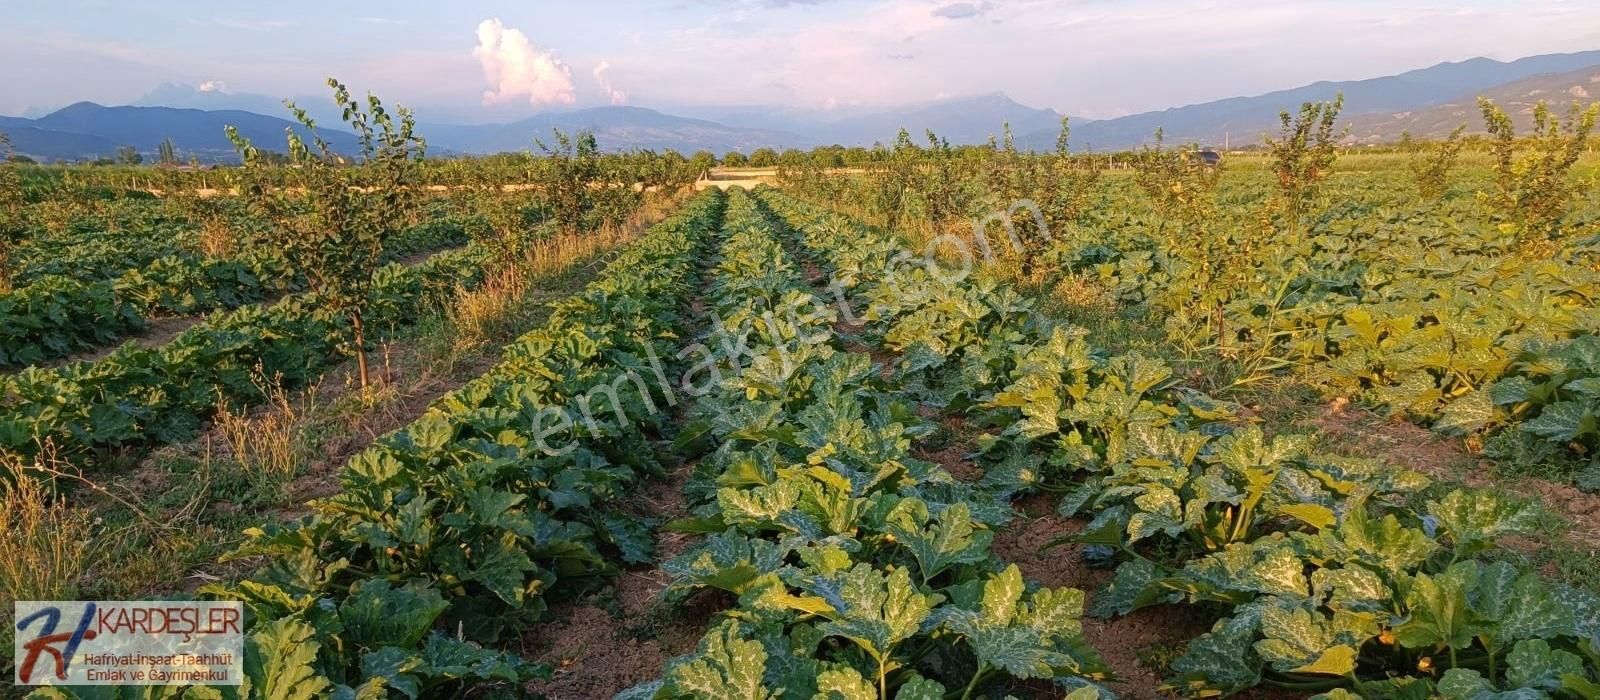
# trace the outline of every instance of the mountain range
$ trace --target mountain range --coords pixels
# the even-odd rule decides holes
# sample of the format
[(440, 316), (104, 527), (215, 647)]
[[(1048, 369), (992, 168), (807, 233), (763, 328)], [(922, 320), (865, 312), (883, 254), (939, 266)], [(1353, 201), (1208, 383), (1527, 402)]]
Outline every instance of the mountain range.
[[(1106, 120), (1072, 120), (1074, 149), (1115, 150), (1146, 144), (1160, 127), (1169, 141), (1239, 146), (1258, 142), (1263, 134), (1276, 130), (1279, 110), (1294, 110), (1301, 102), (1345, 97), (1345, 120), (1356, 143), (1397, 141), (1402, 131), (1437, 137), (1461, 124), (1478, 125), (1476, 97), (1483, 94), (1509, 106), (1513, 116), (1526, 125), (1533, 101), (1592, 102), (1600, 95), (1600, 51), (1530, 57), (1508, 62), (1479, 58), (1365, 80), (1318, 83), (1251, 97), (1239, 97)], [(1053, 110), (1029, 107), (999, 93), (879, 110), (810, 110), (776, 107), (704, 107), (679, 109), (693, 116), (679, 116), (641, 107), (617, 106), (553, 111), (505, 124), (436, 124), (419, 114), (419, 128), (435, 153), (487, 153), (531, 149), (554, 130), (591, 129), (605, 150), (652, 149), (748, 151), (761, 147), (810, 147), (823, 144), (866, 145), (891, 142), (902, 126), (921, 144), (927, 129), (956, 144), (984, 143), (1009, 124), (1021, 148), (1052, 149), (1062, 115)], [(42, 160), (74, 160), (108, 156), (124, 145), (152, 154), (163, 139), (172, 138), (181, 153), (209, 161), (232, 159), (234, 150), (222, 131), (229, 124), (264, 148), (281, 149), (286, 128), (300, 128), (277, 116), (286, 114), (281, 102), (267, 97), (164, 84), (131, 106), (107, 107), (83, 101), (35, 119), (0, 117), (0, 131), (8, 134), (17, 152)], [(325, 138), (342, 151), (354, 148), (354, 136), (334, 128), (339, 117), (322, 98), (295, 99), (317, 119)]]
[(1484, 90), (1476, 95), (1450, 100), (1421, 109), (1390, 112), (1374, 112), (1355, 116), (1348, 120), (1351, 140), (1360, 143), (1380, 143), (1393, 140), (1395, 134), (1408, 132), (1418, 137), (1441, 138), (1463, 124), (1468, 126), (1467, 134), (1485, 133), (1476, 96), (1492, 99), (1511, 117), (1520, 134), (1531, 128), (1535, 107), (1541, 101), (1547, 102), (1556, 118), (1565, 118), (1568, 105), (1600, 102), (1600, 64), (1574, 71), (1534, 76)]
[[(1481, 57), (1459, 62), (1445, 63), (1396, 75), (1356, 81), (1322, 82), (1252, 97), (1238, 97), (1084, 124), (1073, 129), (1073, 146), (1105, 150), (1132, 148), (1148, 142), (1159, 127), (1164, 130), (1167, 143), (1197, 143), (1215, 145), (1246, 145), (1259, 142), (1263, 134), (1278, 131), (1280, 110), (1295, 111), (1303, 102), (1332, 100), (1342, 92), (1345, 102), (1343, 114), (1349, 119), (1365, 114), (1415, 111), (1450, 102), (1475, 101), (1477, 95), (1512, 82), (1544, 74), (1568, 72), (1600, 65), (1600, 50), (1577, 53), (1544, 55), (1503, 62)], [(1032, 148), (1048, 148), (1055, 142), (1055, 130), (1030, 133), (1018, 141)], [(1395, 131), (1378, 140), (1398, 140), (1400, 132)]]

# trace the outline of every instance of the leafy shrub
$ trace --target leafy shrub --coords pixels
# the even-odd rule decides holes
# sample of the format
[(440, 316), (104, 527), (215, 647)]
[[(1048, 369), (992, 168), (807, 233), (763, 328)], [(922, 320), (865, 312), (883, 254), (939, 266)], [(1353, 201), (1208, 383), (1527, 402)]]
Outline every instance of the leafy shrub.
[(1432, 143), (1413, 140), (1409, 132), (1403, 133), (1401, 146), (1408, 154), (1407, 165), (1419, 195), (1426, 200), (1436, 201), (1442, 199), (1449, 191), (1449, 177), (1465, 144), (1463, 137), (1466, 128), (1465, 124), (1455, 129), (1442, 142)]
[(1480, 98), (1479, 103), (1487, 129), (1492, 137), (1496, 189), (1490, 200), (1511, 225), (1521, 232), (1525, 243), (1536, 242), (1554, 233), (1572, 200), (1576, 189), (1567, 175), (1584, 151), (1585, 144), (1600, 114), (1600, 104), (1583, 109), (1574, 103), (1564, 121), (1553, 118), (1546, 102), (1537, 103), (1533, 115), (1533, 133), (1526, 138), (1530, 151), (1519, 155), (1517, 138), (1512, 120), (1501, 108), (1486, 98)]
[(1344, 134), (1334, 132), (1337, 119), (1343, 107), (1343, 95), (1339, 94), (1331, 103), (1304, 103), (1295, 117), (1286, 111), (1280, 113), (1281, 128), (1278, 137), (1268, 139), (1266, 144), (1273, 158), (1272, 173), (1276, 176), (1278, 210), (1286, 217), (1289, 231), (1299, 234), (1305, 216), (1316, 202), (1323, 182), (1330, 174), (1338, 156), (1337, 142)]

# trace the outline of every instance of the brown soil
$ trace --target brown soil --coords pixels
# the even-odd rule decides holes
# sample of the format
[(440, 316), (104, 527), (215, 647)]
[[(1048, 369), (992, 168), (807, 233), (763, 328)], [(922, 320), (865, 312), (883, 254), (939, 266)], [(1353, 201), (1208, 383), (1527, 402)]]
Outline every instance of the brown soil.
[(1473, 487), (1505, 491), (1536, 501), (1553, 512), (1565, 515), (1572, 528), (1567, 537), (1591, 551), (1600, 551), (1600, 494), (1587, 494), (1572, 486), (1533, 478), (1510, 478), (1494, 469), (1490, 462), (1470, 453), (1462, 440), (1441, 435), (1411, 423), (1396, 419), (1388, 419), (1342, 400), (1336, 400), (1302, 422), (1303, 427), (1311, 428), (1350, 454), (1378, 456), (1397, 465), (1414, 469), (1438, 480), (1464, 483)]
[(1402, 420), (1390, 420), (1341, 399), (1335, 399), (1316, 415), (1299, 420), (1296, 427), (1314, 429), (1330, 446), (1348, 454), (1379, 457), (1396, 465), (1425, 473), (1432, 477), (1456, 480), (1479, 469), (1480, 460), (1468, 452), (1460, 440), (1447, 437)]
[[(317, 453), (289, 488), (289, 500), (299, 506), (282, 514), (286, 517), (299, 515), (307, 501), (334, 495), (338, 490), (337, 477), (340, 469), (352, 457), (368, 447), (379, 437), (410, 424), (423, 414), (434, 401), (461, 386), (466, 379), (484, 373), (496, 363), (493, 354), (478, 354), (446, 374), (433, 371), (413, 357), (402, 357), (400, 366), (389, 368), (375, 380), (382, 390), (390, 391), (373, 410), (361, 411), (343, 417), (335, 432), (318, 446)], [(319, 386), (318, 394), (333, 402), (359, 391), (352, 362), (325, 377)]]
[(35, 365), (40, 368), (49, 369), (57, 368), (79, 362), (96, 362), (109, 356), (122, 346), (130, 343), (140, 348), (152, 348), (167, 344), (183, 332), (205, 320), (205, 315), (157, 318), (147, 320), (145, 328), (122, 342)]
[[(677, 607), (664, 605), (660, 597), (671, 580), (655, 565), (623, 571), (603, 597), (615, 602), (608, 612), (601, 600), (589, 599), (559, 606), (553, 612), (551, 620), (528, 629), (522, 639), (522, 656), (553, 666), (554, 674), (550, 680), (531, 683), (527, 688), (554, 700), (607, 698), (636, 684), (659, 678), (668, 659), (692, 651), (716, 612), (726, 607), (730, 601), (711, 592), (699, 594)], [(664, 521), (689, 515), (681, 490), (694, 465), (681, 465), (670, 473), (667, 479), (640, 487), (626, 507), (642, 516)], [(657, 528), (655, 558), (658, 563), (679, 554), (692, 544), (694, 537)]]
[[(1140, 656), (1165, 659), (1175, 658), (1189, 641), (1208, 631), (1213, 621), (1191, 605), (1166, 605), (1138, 611), (1130, 615), (1107, 620), (1083, 619), (1084, 636), (1118, 678), (1104, 684), (1121, 698), (1139, 700), (1173, 697), (1159, 690), (1167, 670), (1147, 664)], [(1023, 499), (1015, 505), (1021, 515), (998, 531), (992, 548), (1000, 561), (1016, 564), (1027, 580), (1049, 588), (1068, 587), (1084, 590), (1090, 598), (1112, 577), (1114, 571), (1092, 569), (1083, 562), (1081, 545), (1067, 543), (1046, 549), (1052, 540), (1079, 532), (1088, 522), (1083, 519), (1064, 519), (1054, 513), (1054, 497), (1035, 495)], [(1257, 688), (1233, 697), (1249, 700), (1284, 700), (1303, 696)], [(1019, 697), (1058, 698), (1060, 692), (1036, 689), (1017, 693)]]
[(919, 407), (919, 414), (926, 418), (936, 420), (941, 424), (941, 428), (948, 436), (947, 442), (937, 450), (914, 445), (911, 451), (913, 457), (936, 463), (959, 480), (971, 483), (981, 480), (985, 473), (980, 465), (967, 457), (975, 451), (973, 437), (964, 417), (952, 416), (941, 418), (937, 411), (929, 407)]
[[(1207, 631), (1207, 621), (1195, 618), (1185, 606), (1164, 606), (1109, 620), (1084, 619), (1084, 636), (1112, 669), (1118, 680), (1106, 683), (1121, 698), (1160, 698), (1161, 670), (1149, 668), (1139, 660), (1140, 654), (1183, 643)], [(1051, 513), (1053, 505), (1048, 498), (1030, 497), (1017, 504), (1023, 515), (998, 531), (993, 551), (1004, 562), (1016, 564), (1028, 580), (1050, 588), (1069, 587), (1081, 589), (1091, 596), (1111, 577), (1111, 571), (1090, 569), (1083, 563), (1080, 545), (1066, 544), (1046, 549), (1051, 540), (1079, 532), (1086, 522), (1064, 519)]]
[[(596, 597), (561, 605), (552, 610), (552, 619), (525, 630), (519, 653), (527, 659), (552, 666), (552, 678), (528, 683), (526, 689), (552, 700), (583, 700), (608, 698), (632, 686), (660, 678), (667, 660), (693, 651), (709, 620), (730, 602), (717, 595), (698, 595), (670, 612), (654, 604), (654, 597), (637, 595), (637, 591), (655, 586), (650, 577), (638, 578), (631, 571), (616, 579), (616, 607), (609, 612)], [(642, 599), (650, 604), (635, 607)]]

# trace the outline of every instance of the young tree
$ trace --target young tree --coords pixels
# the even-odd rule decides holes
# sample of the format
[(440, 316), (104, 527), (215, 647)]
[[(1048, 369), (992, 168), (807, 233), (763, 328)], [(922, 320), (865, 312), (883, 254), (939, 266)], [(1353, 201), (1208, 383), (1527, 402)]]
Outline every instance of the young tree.
[(594, 203), (593, 186), (600, 182), (601, 165), (598, 143), (592, 131), (580, 131), (571, 136), (559, 130), (554, 130), (555, 146), (550, 146), (536, 139), (536, 143), (546, 157), (541, 160), (542, 169), (540, 183), (552, 217), (561, 228), (569, 232), (576, 232), (581, 229)]
[(1463, 135), (1467, 126), (1463, 125), (1455, 129), (1443, 142), (1429, 143), (1413, 139), (1408, 132), (1403, 134), (1401, 147), (1408, 153), (1408, 166), (1419, 193), (1425, 199), (1436, 201), (1442, 199), (1449, 189), (1449, 174), (1454, 168), (1465, 142)]
[(1488, 131), (1493, 139), (1491, 148), (1495, 159), (1496, 191), (1491, 197), (1494, 204), (1521, 232), (1524, 245), (1549, 237), (1565, 215), (1576, 189), (1568, 177), (1572, 167), (1582, 155), (1589, 135), (1594, 129), (1600, 105), (1593, 105), (1581, 110), (1577, 104), (1572, 105), (1564, 122), (1553, 117), (1546, 103), (1540, 102), (1535, 108), (1533, 116), (1533, 132), (1527, 139), (1528, 150), (1519, 157), (1517, 153), (1517, 139), (1512, 119), (1490, 100), (1480, 97), (1480, 106)]
[(166, 138), (158, 146), (158, 163), (164, 167), (177, 167), (180, 163), (175, 145), (171, 138)]
[(869, 195), (871, 208), (882, 214), (886, 227), (897, 229), (911, 213), (912, 204), (919, 187), (922, 152), (912, 141), (908, 131), (901, 128), (891, 149), (886, 150), (882, 157), (869, 172), (872, 185)]
[(1305, 102), (1296, 117), (1285, 111), (1280, 113), (1281, 128), (1279, 136), (1266, 141), (1273, 158), (1272, 171), (1276, 177), (1278, 210), (1286, 217), (1289, 230), (1300, 233), (1302, 218), (1314, 204), (1324, 181), (1330, 175), (1337, 156), (1337, 142), (1344, 134), (1335, 132), (1335, 126), (1345, 100), (1341, 92), (1331, 103)]
[(1207, 164), (1201, 157), (1198, 145), (1191, 144), (1176, 148), (1164, 148), (1164, 132), (1158, 128), (1155, 134), (1155, 145), (1143, 147), (1134, 157), (1135, 181), (1156, 204), (1158, 211), (1192, 230), (1209, 218), (1214, 210), (1216, 188), (1220, 178), (1220, 167)]
[(355, 131), (360, 145), (359, 170), (322, 139), (311, 116), (291, 102), (285, 103), (312, 142), (292, 129), (287, 132), (289, 168), (270, 169), (267, 155), (229, 125), (227, 132), (246, 165), (240, 175), (240, 191), (259, 218), (272, 224), (268, 234), (295, 269), (303, 273), (320, 302), (349, 319), (352, 334), (351, 351), (357, 361), (359, 377), (363, 389), (371, 383), (366, 358), (365, 310), (369, 302), (385, 236), (404, 217), (404, 204), (417, 184), (416, 173), (425, 151), (425, 143), (416, 133), (412, 112), (399, 107), (397, 123), (375, 95), (368, 94), (365, 110), (335, 78), (327, 80), (345, 123)]
[(1063, 116), (1054, 151), (1046, 157), (1046, 176), (1042, 178), (1044, 190), (1041, 205), (1052, 231), (1065, 232), (1088, 208), (1103, 172), (1103, 168), (1097, 159), (1090, 158), (1085, 160), (1074, 158), (1070, 150), (1070, 118)]
[(707, 175), (712, 168), (716, 166), (717, 160), (715, 154), (708, 150), (698, 150), (690, 157), (689, 161), (694, 181), (697, 181)]
[(116, 164), (122, 165), (137, 166), (143, 164), (143, 157), (134, 146), (128, 145), (118, 148), (116, 159)]
[(947, 139), (940, 138), (931, 129), (926, 132), (930, 165), (921, 188), (926, 213), (936, 227), (943, 226), (966, 215), (967, 199), (964, 188), (967, 178), (957, 153)]

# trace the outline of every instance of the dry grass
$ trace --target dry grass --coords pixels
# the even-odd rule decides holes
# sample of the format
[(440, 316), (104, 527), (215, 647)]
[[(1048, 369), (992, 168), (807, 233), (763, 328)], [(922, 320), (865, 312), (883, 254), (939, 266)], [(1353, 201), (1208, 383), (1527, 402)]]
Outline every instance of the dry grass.
[(675, 199), (653, 201), (636, 212), (624, 223), (581, 234), (560, 234), (535, 242), (517, 260), (496, 270), (476, 289), (458, 289), (454, 299), (444, 311), (454, 350), (459, 351), (513, 338), (526, 328), (531, 309), (552, 297), (566, 294), (568, 290), (550, 290), (549, 295), (532, 288), (536, 282), (562, 273), (578, 262), (598, 257), (602, 253), (616, 250), (642, 233), (650, 222), (658, 220), (679, 202)]
[(0, 648), (11, 648), (13, 632), (13, 603), (18, 600), (63, 600), (76, 598), (80, 580), (91, 556), (91, 536), (95, 521), (86, 510), (70, 506), (57, 494), (55, 480), (41, 478), (17, 461), (5, 460), (0, 467), (0, 621), (4, 622), (0, 637)]
[(206, 258), (214, 260), (221, 260), (226, 258), (233, 252), (235, 240), (234, 234), (225, 218), (219, 217), (208, 217), (201, 225), (198, 243), (202, 253)]
[(86, 512), (73, 508), (57, 496), (54, 481), (41, 478), (15, 464), (7, 464), (0, 472), (0, 521), (5, 524), (0, 533), (0, 597), (9, 611), (11, 600), (58, 599), (72, 592), (88, 558), (88, 545), (92, 519)]
[(1073, 318), (1107, 320), (1116, 315), (1119, 305), (1101, 280), (1087, 272), (1075, 272), (1064, 277), (1050, 290), (1052, 300), (1062, 306)]
[(251, 411), (236, 410), (225, 402), (219, 402), (215, 422), (232, 459), (245, 473), (251, 482), (266, 486), (276, 483), (283, 483), (294, 477), (306, 460), (309, 446), (305, 433), (317, 406), (317, 389), (314, 385), (296, 401), (276, 377), (269, 380), (258, 377), (257, 384), (266, 398), (264, 408)]

